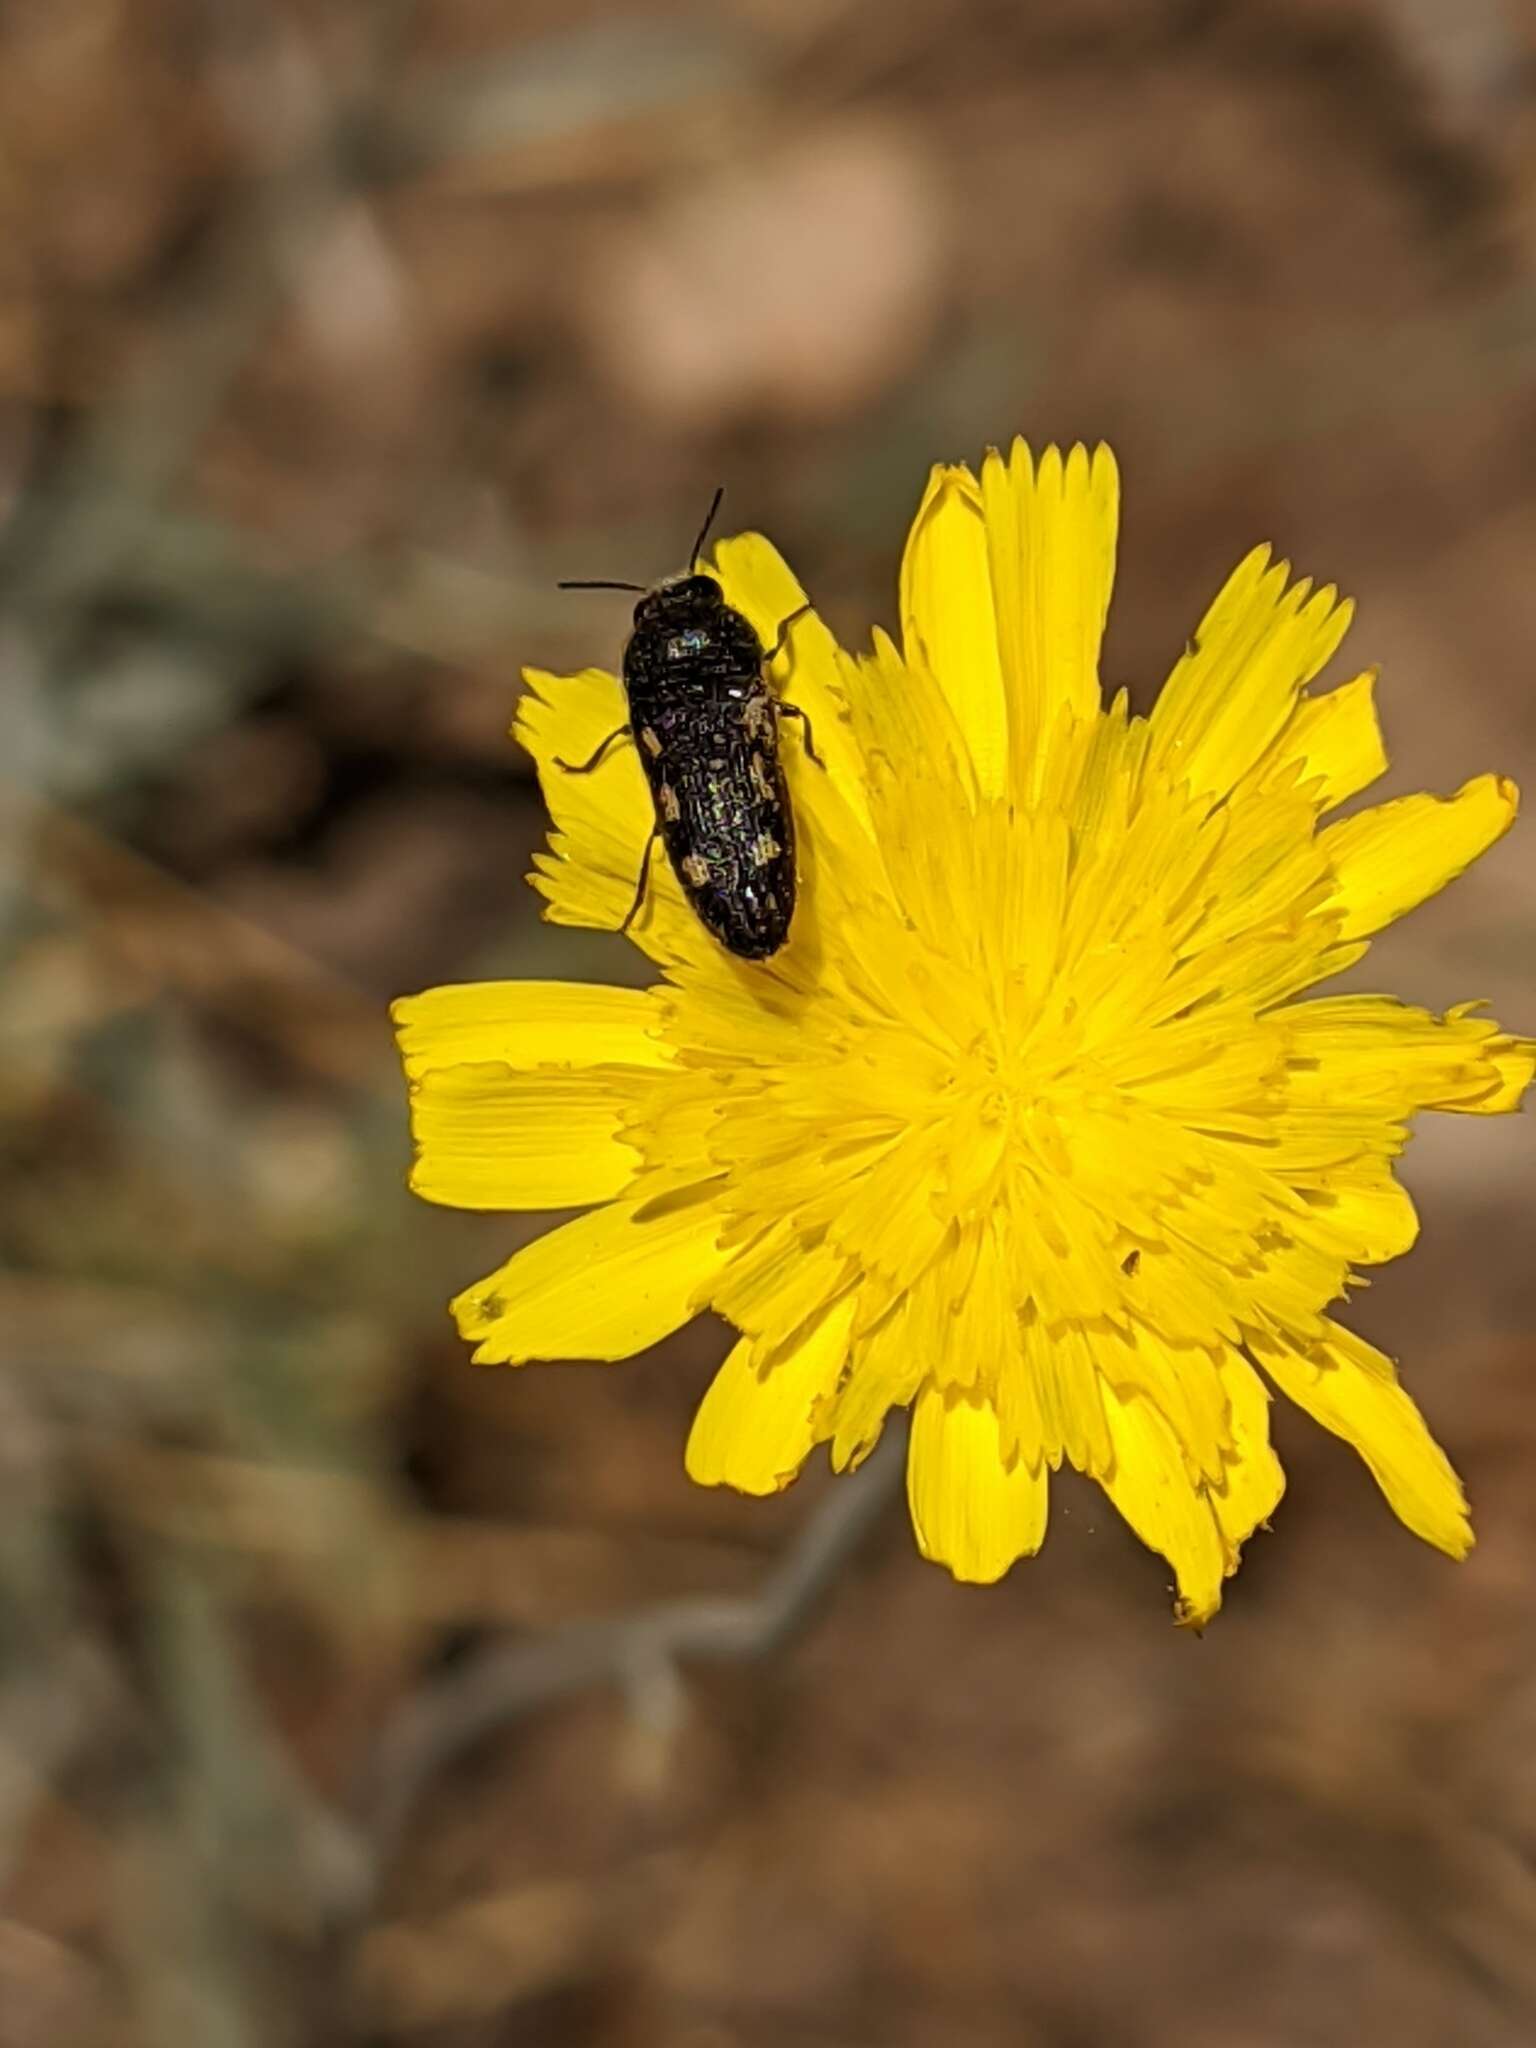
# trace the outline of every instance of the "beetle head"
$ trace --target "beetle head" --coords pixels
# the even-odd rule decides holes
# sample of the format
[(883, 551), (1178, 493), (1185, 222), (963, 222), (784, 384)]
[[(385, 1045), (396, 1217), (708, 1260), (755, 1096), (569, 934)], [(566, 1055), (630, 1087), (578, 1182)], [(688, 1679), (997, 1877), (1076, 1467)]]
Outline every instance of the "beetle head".
[(721, 586), (712, 575), (694, 573), (662, 583), (644, 595), (634, 609), (634, 624), (638, 627), (648, 625), (671, 626), (688, 624), (722, 610), (724, 602)]

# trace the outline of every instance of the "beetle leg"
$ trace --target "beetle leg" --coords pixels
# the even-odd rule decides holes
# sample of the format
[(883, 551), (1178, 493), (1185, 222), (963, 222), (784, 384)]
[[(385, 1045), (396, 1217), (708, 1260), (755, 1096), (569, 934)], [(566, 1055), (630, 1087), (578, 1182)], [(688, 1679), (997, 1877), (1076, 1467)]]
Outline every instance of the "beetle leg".
[(787, 616), (781, 623), (775, 644), (765, 657), (766, 661), (770, 665), (784, 648), (791, 627), (801, 618), (813, 610), (813, 605), (807, 601)]
[(781, 701), (775, 701), (775, 710), (779, 716), (793, 718), (801, 721), (804, 732), (804, 740), (806, 753), (814, 764), (824, 769), (826, 765), (815, 749), (811, 721), (808, 715), (801, 707)]
[(641, 908), (645, 897), (652, 854), (660, 833), (660, 827), (653, 825), (642, 856), (639, 879), (634, 899), (630, 908), (619, 928), (619, 933), (627, 933)]
[(618, 740), (632, 736), (631, 727), (626, 723), (608, 735), (584, 763), (574, 764), (559, 757), (555, 758), (555, 765), (566, 772), (576, 774), (590, 773), (597, 767), (609, 748)]

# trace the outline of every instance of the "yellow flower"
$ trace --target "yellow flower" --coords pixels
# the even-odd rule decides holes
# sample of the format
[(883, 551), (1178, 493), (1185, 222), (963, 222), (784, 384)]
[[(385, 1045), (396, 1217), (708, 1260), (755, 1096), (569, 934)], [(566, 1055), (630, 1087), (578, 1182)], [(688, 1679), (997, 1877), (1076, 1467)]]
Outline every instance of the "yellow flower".
[[(911, 1406), (908, 1495), (919, 1548), (964, 1580), (992, 1582), (1045, 1537), (1049, 1473), (1065, 1460), (1097, 1480), (1134, 1531), (1174, 1566), (1182, 1619), (1203, 1622), (1285, 1482), (1268, 1437), (1268, 1382), (1357, 1449), (1401, 1521), (1453, 1557), (1471, 1545), (1461, 1485), (1386, 1357), (1328, 1316), (1356, 1268), (1405, 1252), (1418, 1225), (1392, 1167), (1416, 1111), (1510, 1112), (1534, 1074), (1536, 1048), (1462, 1006), (1441, 1017), (1378, 994), (1299, 998), (1365, 953), (1369, 936), (1441, 888), (1502, 835), (1517, 810), (1511, 783), (1483, 775), (1447, 799), (1415, 795), (1323, 823), (1385, 767), (1368, 672), (1320, 696), (1306, 691), (1342, 641), (1351, 608), (1255, 550), (1220, 590), (1145, 719), (1101, 701), (1098, 661), (1115, 557), (1118, 484), (1109, 450), (1031, 453), (1018, 443), (980, 469), (935, 468), (908, 539), (900, 587), (902, 643), (847, 657), (813, 613), (794, 625), (774, 682), (811, 716), (824, 771), (784, 732), (800, 845), (801, 897), (790, 944), (766, 964), (733, 960), (703, 932), (660, 859), (632, 936), (663, 971), (649, 991), (520, 981), (435, 989), (396, 1005), (424, 1197), (475, 1209), (592, 1208), (533, 1243), (452, 1305), (479, 1362), (625, 1358), (712, 1308), (742, 1333), (700, 1405), (685, 1455), (694, 1479), (763, 1495), (785, 1486), (819, 1442), (841, 1471), (869, 1452), (891, 1407)], [(651, 818), (640, 765), (628, 748), (585, 778), (562, 773), (625, 717), (616, 678), (593, 669), (569, 678), (530, 673), (516, 733), (536, 759), (555, 830), (534, 879), (557, 923), (616, 928), (630, 903)], [(726, 593), (769, 645), (805, 594), (768, 542), (751, 533), (721, 542), (714, 561)]]

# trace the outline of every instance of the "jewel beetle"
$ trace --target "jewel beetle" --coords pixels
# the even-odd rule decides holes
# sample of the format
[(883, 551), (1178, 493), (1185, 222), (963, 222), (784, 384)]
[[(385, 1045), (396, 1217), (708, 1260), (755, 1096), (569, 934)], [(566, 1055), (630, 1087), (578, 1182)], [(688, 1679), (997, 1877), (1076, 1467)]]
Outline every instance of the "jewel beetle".
[(582, 763), (556, 762), (565, 773), (591, 774), (624, 739), (635, 744), (652, 799), (654, 822), (643, 853), (635, 897), (619, 929), (627, 932), (643, 905), (654, 846), (660, 839), (686, 898), (701, 922), (729, 953), (746, 961), (765, 960), (780, 951), (788, 937), (797, 897), (794, 823), (779, 748), (779, 721), (800, 720), (808, 757), (820, 767), (809, 718), (801, 708), (775, 697), (767, 673), (794, 622), (812, 608), (804, 604), (782, 621), (774, 647), (767, 651), (749, 619), (727, 602), (717, 577), (698, 568), (698, 559), (725, 492), (718, 488), (682, 575), (652, 586), (602, 580), (562, 582), (561, 589), (615, 588), (640, 592), (621, 665), (629, 715)]

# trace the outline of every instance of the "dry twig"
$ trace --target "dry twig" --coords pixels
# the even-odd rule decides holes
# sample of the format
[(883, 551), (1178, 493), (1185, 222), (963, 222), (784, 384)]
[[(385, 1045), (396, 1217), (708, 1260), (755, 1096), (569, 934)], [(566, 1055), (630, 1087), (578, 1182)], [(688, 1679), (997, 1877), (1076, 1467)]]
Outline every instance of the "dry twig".
[(838, 1572), (871, 1530), (896, 1489), (904, 1468), (905, 1430), (894, 1421), (860, 1472), (837, 1482), (754, 1594), (740, 1599), (704, 1596), (668, 1601), (600, 1621), (571, 1624), (526, 1641), (494, 1648), (406, 1701), (377, 1744), (362, 1799), (381, 1866), (388, 1859), (424, 1791), (468, 1749), (501, 1728), (573, 1694), (611, 1682), (623, 1687), (644, 1717), (654, 1722), (677, 1709), (677, 1666), (691, 1662), (740, 1662), (762, 1658), (780, 1647), (807, 1623)]

